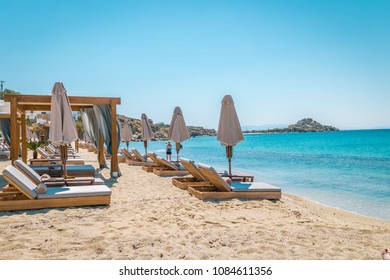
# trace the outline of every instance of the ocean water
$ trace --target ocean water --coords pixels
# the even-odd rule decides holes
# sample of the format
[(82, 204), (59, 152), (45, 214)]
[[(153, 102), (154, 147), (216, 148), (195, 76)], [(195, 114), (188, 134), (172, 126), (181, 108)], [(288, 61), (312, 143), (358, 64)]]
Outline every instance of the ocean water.
[[(255, 181), (263, 181), (281, 187), (283, 192), (294, 194), (330, 206), (367, 216), (383, 219), (390, 220), (390, 130), (355, 130), (324, 133), (253, 134), (244, 134), (244, 140), (233, 148), (232, 170), (248, 172), (255, 175)], [(213, 166), (220, 171), (228, 170), (228, 164), (225, 153), (225, 147), (221, 146), (216, 137), (195, 137), (184, 142), (180, 156)], [(148, 142), (148, 151), (153, 151), (162, 156), (165, 156), (165, 142)], [(134, 147), (143, 153), (144, 149), (142, 142), (131, 142), (129, 147)], [(176, 159), (176, 151), (171, 157)]]

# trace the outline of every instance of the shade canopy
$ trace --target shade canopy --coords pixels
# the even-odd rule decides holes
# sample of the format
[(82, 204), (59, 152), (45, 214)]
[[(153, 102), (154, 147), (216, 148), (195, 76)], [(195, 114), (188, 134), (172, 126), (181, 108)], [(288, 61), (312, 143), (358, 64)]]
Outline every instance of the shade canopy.
[(142, 141), (147, 141), (153, 138), (154, 136), (154, 134), (152, 130), (151, 125), (148, 119), (146, 114), (144, 112), (141, 116), (141, 125), (142, 137)]
[(124, 122), (123, 127), (120, 134), (121, 136), (121, 141), (124, 142), (130, 142), (132, 140), (133, 136), (133, 134), (131, 130), (129, 121), (126, 119)]
[(62, 83), (63, 82), (56, 82), (53, 87), (51, 100), (50, 123), (51, 128), (49, 134), (49, 139), (52, 143), (61, 145), (68, 144), (78, 139), (78, 137), (74, 119), (73, 120), (72, 112), (66, 90)]
[(31, 139), (35, 138), (34, 134), (32, 133), (30, 129), (26, 126), (26, 139), (29, 140), (33, 140)]
[(168, 138), (177, 143), (181, 143), (190, 138), (190, 135), (187, 128), (183, 115), (182, 111), (179, 106), (174, 109), (174, 110), (169, 129), (168, 134)]
[(222, 101), (219, 123), (218, 129), (217, 138), (222, 145), (226, 146), (226, 155), (228, 159), (229, 169), (229, 174), (232, 174), (231, 169), (231, 160), (233, 156), (233, 146), (244, 140), (243, 135), (238, 117), (235, 109), (233, 100), (230, 95), (225, 95)]
[(223, 99), (221, 103), (222, 103), (220, 114), (219, 124), (218, 129), (217, 138), (220, 143), (225, 146), (234, 146), (240, 142), (244, 140), (243, 135), (240, 124), (234, 105), (233, 99), (230, 95), (226, 95)]

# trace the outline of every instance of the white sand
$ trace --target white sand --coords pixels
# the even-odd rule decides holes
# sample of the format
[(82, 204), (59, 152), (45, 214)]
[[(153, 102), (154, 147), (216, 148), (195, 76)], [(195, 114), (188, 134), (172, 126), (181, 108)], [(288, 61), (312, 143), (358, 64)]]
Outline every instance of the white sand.
[[(23, 211), (0, 212), (0, 259), (182, 259), (359, 259), (381, 259), (381, 251), (385, 248), (390, 249), (390, 222), (368, 218), (330, 208), (290, 195), (283, 193), (281, 201), (243, 201), (236, 199), (218, 202), (205, 202), (191, 196), (187, 191), (176, 188), (171, 183), (171, 178), (164, 178), (142, 171), (140, 167), (129, 166), (121, 162), (120, 166), (123, 176), (115, 180), (109, 178), (109, 169), (102, 170), (98, 172), (112, 189), (112, 201), (109, 207), (85, 207)], [(80, 150), (87, 163), (97, 167), (96, 155), (85, 150)], [(0, 165), (0, 170), (9, 165), (10, 161), (2, 161)], [(0, 186), (4, 186), (7, 182), (0, 176)]]

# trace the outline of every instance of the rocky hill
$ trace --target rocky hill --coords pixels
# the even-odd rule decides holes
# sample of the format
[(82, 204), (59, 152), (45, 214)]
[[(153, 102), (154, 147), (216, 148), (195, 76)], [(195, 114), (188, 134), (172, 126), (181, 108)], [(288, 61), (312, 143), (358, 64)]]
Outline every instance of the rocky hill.
[[(152, 126), (152, 130), (155, 136), (151, 141), (162, 140), (167, 140), (169, 127), (169, 124), (162, 123), (162, 122), (154, 124), (152, 120), (149, 120)], [(122, 126), (125, 119), (129, 120), (131, 126), (133, 131), (135, 141), (141, 141), (141, 119), (130, 118), (122, 115), (118, 115), (118, 119)], [(187, 126), (189, 132), (191, 137), (202, 136), (215, 136), (216, 134), (215, 129), (208, 129), (201, 127), (191, 126)]]
[(311, 118), (305, 118), (294, 124), (290, 125), (286, 128), (277, 128), (271, 129), (261, 130), (243, 131), (246, 133), (279, 133), (300, 132), (331, 132), (338, 131), (340, 130), (332, 126), (324, 125), (323, 125), (316, 121)]

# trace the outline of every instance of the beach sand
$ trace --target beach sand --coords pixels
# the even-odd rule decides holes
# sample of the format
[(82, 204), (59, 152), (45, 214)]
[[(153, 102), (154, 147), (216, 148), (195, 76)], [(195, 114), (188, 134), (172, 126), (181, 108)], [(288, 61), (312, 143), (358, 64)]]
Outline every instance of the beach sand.
[[(187, 191), (174, 187), (171, 183), (171, 178), (164, 178), (142, 171), (140, 167), (131, 166), (121, 163), (120, 168), (123, 176), (116, 179), (109, 179), (109, 169), (98, 170), (98, 176), (103, 177), (112, 191), (111, 206), (81, 207), (24, 211), (0, 212), (0, 259), (12, 260), (17, 259), (72, 259), (83, 260), (106, 259), (155, 260), (161, 259), (214, 260), (241, 259), (254, 260), (261, 259), (274, 260), (313, 259), (328, 260), (335, 259), (350, 260), (381, 259), (381, 251), (385, 248), (390, 249), (390, 222), (364, 217), (324, 206), (283, 192), (281, 201), (247, 201), (235, 199), (227, 201), (213, 202), (205, 202), (191, 196)], [(80, 152), (87, 164), (92, 164), (97, 168), (96, 155), (81, 148)], [(11, 161), (1, 161), (0, 171), (9, 165)], [(6, 181), (0, 176), (0, 186), (6, 185)]]

